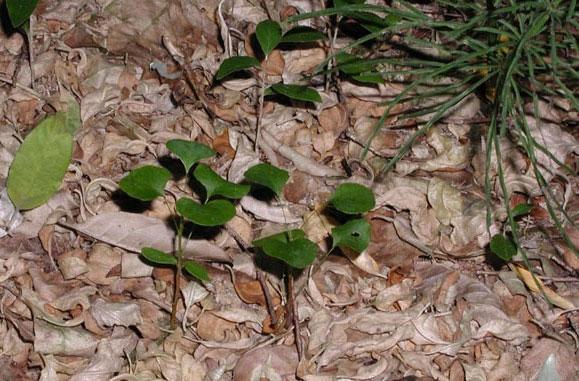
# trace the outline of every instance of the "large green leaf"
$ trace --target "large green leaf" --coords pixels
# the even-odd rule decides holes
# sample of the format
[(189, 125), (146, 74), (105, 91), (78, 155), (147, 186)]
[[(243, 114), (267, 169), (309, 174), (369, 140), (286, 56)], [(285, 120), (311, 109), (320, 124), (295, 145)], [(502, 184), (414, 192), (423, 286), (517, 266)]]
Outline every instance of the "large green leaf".
[(321, 102), (322, 100), (320, 94), (314, 89), (306, 86), (290, 84), (277, 83), (271, 86), (271, 89), (276, 93), (287, 97), (294, 100), (310, 102)]
[(8, 12), (9, 17), (13, 27), (18, 28), (27, 21), (34, 11), (37, 5), (38, 0), (6, 0), (6, 5)]
[(345, 224), (336, 227), (332, 229), (332, 248), (339, 247), (347, 247), (359, 253), (363, 252), (368, 246), (370, 241), (371, 231), (370, 223), (363, 219), (357, 219), (346, 222)]
[(187, 260), (184, 264), (183, 269), (188, 273), (198, 279), (202, 281), (209, 281), (210, 279), (209, 275), (207, 271), (203, 266), (198, 263), (191, 260)]
[(338, 186), (334, 194), (330, 200), (330, 203), (334, 208), (343, 213), (350, 214), (359, 214), (364, 213), (374, 208), (375, 204), (375, 199), (372, 190), (362, 185), (354, 183), (345, 183)]
[(270, 20), (266, 20), (259, 23), (256, 28), (256, 36), (262, 50), (265, 56), (269, 55), (270, 52), (274, 50), (277, 45), (281, 42), (282, 38), (282, 31), (281, 27), (277, 22)]
[(236, 56), (224, 60), (221, 64), (216, 74), (216, 80), (220, 80), (232, 74), (232, 73), (249, 69), (253, 67), (259, 67), (259, 62), (256, 58), (247, 56)]
[(266, 163), (260, 163), (248, 169), (244, 175), (247, 180), (251, 182), (265, 187), (274, 192), (277, 196), (281, 195), (284, 186), (289, 178), (289, 172)]
[(203, 144), (196, 142), (178, 139), (173, 139), (166, 143), (167, 148), (180, 159), (184, 166), (187, 173), (193, 165), (200, 160), (215, 156), (215, 151)]
[(282, 41), (284, 43), (298, 43), (313, 42), (325, 38), (325, 34), (313, 28), (305, 26), (296, 26), (284, 34)]
[(223, 225), (233, 218), (236, 213), (235, 207), (228, 200), (212, 200), (205, 204), (200, 204), (188, 198), (180, 198), (176, 204), (176, 209), (178, 213), (186, 219), (198, 225), (210, 227)]
[(293, 230), (288, 232), (284, 232), (260, 239), (253, 242), (254, 246), (258, 247), (267, 255), (281, 260), (293, 268), (302, 269), (310, 265), (315, 260), (317, 252), (317, 246), (311, 241), (305, 238), (305, 233), (300, 230)]
[(150, 201), (156, 198), (164, 195), (165, 185), (171, 177), (171, 173), (167, 169), (156, 166), (147, 165), (133, 170), (119, 182), (119, 188), (130, 196), (141, 201)]
[(67, 126), (67, 119), (69, 115), (65, 112), (60, 112), (43, 120), (26, 138), (20, 147), (11, 165), (7, 181), (7, 190), (10, 198), (18, 209), (31, 209), (39, 206), (47, 201), (54, 193), (58, 191), (71, 159), (73, 146), (73, 137)]
[(250, 185), (237, 184), (230, 182), (224, 179), (216, 173), (208, 166), (203, 164), (199, 164), (194, 171), (193, 175), (204, 187), (206, 191), (207, 200), (216, 195), (232, 199), (240, 199), (248, 193), (250, 189)]
[(490, 242), (490, 248), (493, 253), (503, 260), (508, 261), (512, 259), (512, 257), (516, 255), (517, 251), (515, 244), (508, 238), (501, 234), (496, 234), (498, 235), (493, 236)]
[(141, 248), (141, 254), (145, 259), (154, 264), (163, 265), (177, 265), (177, 258), (164, 252), (153, 248), (147, 247)]

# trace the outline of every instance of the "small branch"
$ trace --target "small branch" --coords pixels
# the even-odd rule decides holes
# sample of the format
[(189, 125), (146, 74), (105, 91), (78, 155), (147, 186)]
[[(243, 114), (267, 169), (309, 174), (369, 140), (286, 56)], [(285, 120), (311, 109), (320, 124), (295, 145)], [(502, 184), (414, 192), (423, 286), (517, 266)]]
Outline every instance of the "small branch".
[(287, 286), (288, 288), (287, 292), (288, 294), (288, 304), (291, 310), (291, 314), (294, 326), (295, 342), (297, 349), (299, 362), (303, 357), (303, 350), (301, 337), (300, 333), (299, 316), (296, 297), (294, 291), (294, 280), (293, 275), (290, 268), (287, 270), (288, 280)]
[(183, 220), (180, 216), (177, 228), (177, 248), (176, 253), (177, 261), (175, 273), (174, 293), (172, 303), (171, 317), (170, 322), (170, 326), (171, 330), (175, 330), (177, 327), (177, 319), (176, 317), (178, 305), (181, 286), (181, 275), (183, 264), (183, 235), (184, 225)]
[(265, 88), (263, 79), (261, 73), (258, 74), (259, 91), (258, 108), (256, 120), (256, 133), (254, 149), (257, 154), (259, 150), (259, 144), (261, 131), (261, 127), (263, 115), (264, 96), (265, 92)]
[(269, 289), (266, 282), (263, 271), (256, 269), (257, 277), (260, 284), (262, 288), (265, 298), (268, 311), (271, 321), (271, 326), (273, 327), (277, 326), (278, 321), (277, 320), (277, 316), (275, 311), (275, 307), (273, 303), (273, 300), (269, 292)]

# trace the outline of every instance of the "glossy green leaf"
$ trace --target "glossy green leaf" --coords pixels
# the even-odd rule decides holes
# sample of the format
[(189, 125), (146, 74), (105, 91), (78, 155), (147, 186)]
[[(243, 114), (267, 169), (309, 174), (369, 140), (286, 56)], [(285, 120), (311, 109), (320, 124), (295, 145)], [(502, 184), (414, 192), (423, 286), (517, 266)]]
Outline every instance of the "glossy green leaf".
[(520, 203), (513, 208), (511, 212), (513, 216), (513, 217), (517, 217), (529, 214), (533, 208), (533, 204)]
[(16, 28), (27, 22), (37, 6), (38, 0), (6, 0), (6, 5), (8, 13), (12, 26)]
[(133, 170), (119, 182), (120, 189), (133, 198), (143, 201), (150, 201), (156, 198), (164, 195), (165, 185), (171, 177), (171, 173), (167, 169), (156, 166), (147, 165)]
[(490, 248), (493, 253), (503, 260), (508, 261), (512, 259), (512, 257), (516, 255), (517, 251), (515, 244), (508, 238), (501, 234), (496, 234), (498, 235), (493, 236), (490, 242)]
[(210, 227), (223, 225), (233, 218), (236, 214), (235, 206), (226, 200), (212, 200), (205, 204), (200, 204), (188, 198), (180, 198), (176, 204), (176, 209), (178, 213), (186, 219), (198, 225), (203, 226)]
[(209, 281), (210, 279), (209, 275), (205, 267), (204, 267), (198, 263), (191, 260), (187, 260), (184, 264), (183, 269), (188, 273), (194, 277), (202, 281)]
[(215, 155), (215, 151), (203, 144), (197, 142), (178, 139), (167, 141), (166, 145), (168, 149), (180, 159), (184, 166), (187, 173), (195, 163), (203, 159), (209, 158)]
[(252, 243), (254, 247), (262, 248), (265, 243), (271, 240), (276, 240), (283, 243), (286, 243), (293, 240), (305, 238), (305, 232), (300, 229), (293, 229), (288, 231), (285, 231), (255, 240)]
[(246, 180), (265, 187), (271, 190), (279, 197), (282, 193), (283, 189), (289, 178), (289, 172), (266, 163), (260, 163), (248, 169), (244, 175)]
[(73, 137), (67, 126), (68, 113), (60, 112), (46, 118), (35, 128), (27, 136), (17, 152), (11, 165), (7, 181), (7, 189), (9, 197), (17, 208), (23, 210), (38, 207), (50, 199), (59, 189), (71, 159), (73, 147)]
[(266, 20), (259, 23), (256, 28), (256, 36), (260, 46), (265, 56), (269, 55), (269, 53), (275, 49), (277, 45), (281, 42), (282, 38), (282, 31), (281, 27), (277, 22), (270, 20)]
[(372, 190), (362, 185), (354, 183), (345, 183), (338, 186), (334, 194), (329, 202), (334, 208), (343, 213), (348, 214), (359, 214), (364, 213), (374, 208), (375, 204), (375, 199)]
[(384, 79), (380, 73), (374, 72), (365, 72), (367, 73), (363, 73), (351, 76), (352, 79), (362, 83), (377, 84), (382, 84), (384, 83)]
[(256, 58), (247, 56), (238, 56), (225, 59), (221, 64), (216, 74), (216, 80), (220, 80), (236, 72), (250, 69), (251, 68), (259, 66), (259, 62)]
[(332, 229), (332, 248), (339, 247), (347, 247), (359, 253), (363, 252), (368, 246), (370, 242), (371, 230), (370, 224), (365, 219), (357, 219), (346, 222), (345, 224), (336, 227)]
[(176, 265), (177, 261), (176, 257), (159, 250), (153, 248), (147, 247), (141, 248), (141, 255), (148, 261), (154, 264), (163, 265)]
[(203, 185), (206, 191), (207, 200), (208, 199), (215, 195), (221, 196), (232, 199), (239, 199), (243, 197), (250, 191), (250, 185), (232, 183), (224, 179), (216, 173), (208, 166), (203, 164), (199, 164), (193, 173), (194, 177)]
[(287, 97), (294, 100), (310, 102), (321, 102), (322, 100), (320, 94), (314, 89), (306, 86), (298, 85), (277, 83), (271, 86), (271, 89), (276, 93)]
[[(253, 242), (254, 246), (258, 247), (267, 255), (281, 260), (293, 268), (302, 269), (307, 267), (315, 260), (317, 252), (317, 248), (316, 244), (309, 240), (304, 238), (305, 234), (297, 233), (296, 231), (279, 233)], [(291, 240), (287, 241), (290, 236)]]
[(282, 40), (283, 43), (304, 43), (317, 41), (325, 38), (325, 34), (313, 28), (305, 26), (296, 26), (284, 34)]

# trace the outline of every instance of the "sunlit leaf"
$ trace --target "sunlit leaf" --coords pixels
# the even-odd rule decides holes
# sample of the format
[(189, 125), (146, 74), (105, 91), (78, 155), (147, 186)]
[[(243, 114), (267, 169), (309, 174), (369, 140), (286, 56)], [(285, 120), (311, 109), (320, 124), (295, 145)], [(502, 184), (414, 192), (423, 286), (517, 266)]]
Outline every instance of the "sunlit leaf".
[(369, 223), (363, 219), (356, 219), (347, 222), (332, 229), (332, 247), (347, 247), (359, 253), (363, 252), (369, 245), (371, 233), (371, 228)]
[(176, 265), (177, 261), (176, 257), (159, 250), (153, 248), (147, 247), (141, 248), (141, 255), (148, 261), (154, 264), (163, 265)]
[(284, 186), (289, 178), (289, 172), (266, 163), (260, 163), (248, 169), (244, 175), (246, 179), (251, 182), (265, 187), (274, 192), (277, 196), (281, 195)]
[(217, 72), (215, 77), (218, 81), (236, 72), (250, 69), (259, 66), (259, 62), (256, 58), (247, 56), (236, 56), (225, 59), (221, 64)]
[(375, 199), (372, 190), (362, 185), (354, 183), (345, 183), (338, 186), (334, 194), (329, 202), (334, 208), (343, 213), (350, 214), (359, 214), (364, 213), (374, 208), (375, 204)]
[(305, 238), (303, 231), (295, 230), (293, 231), (280, 233), (254, 241), (253, 244), (264, 252), (268, 256), (281, 260), (290, 266), (297, 269), (302, 269), (307, 267), (315, 260), (317, 252), (317, 247), (315, 243)]
[(185, 168), (185, 172), (188, 172), (191, 167), (197, 162), (215, 155), (215, 151), (203, 144), (197, 142), (178, 139), (174, 139), (167, 142), (166, 144), (167, 148), (181, 160)]
[(248, 193), (250, 189), (250, 185), (232, 183), (224, 179), (216, 173), (208, 166), (203, 164), (200, 164), (194, 169), (193, 176), (205, 187), (207, 199), (209, 199), (213, 196), (217, 195), (232, 199), (240, 199)]
[(150, 201), (156, 198), (164, 195), (164, 191), (166, 184), (171, 177), (171, 173), (167, 169), (156, 166), (147, 165), (133, 170), (119, 182), (119, 188), (130, 196), (141, 201)]
[(281, 26), (277, 22), (270, 20), (266, 20), (259, 23), (256, 28), (256, 36), (262, 50), (262, 51), (266, 57), (271, 52), (281, 42), (282, 38), (282, 33)]
[(185, 271), (194, 277), (202, 281), (209, 281), (210, 279), (209, 275), (205, 267), (204, 267), (198, 263), (191, 260), (187, 260), (184, 264), (183, 267)]
[(271, 86), (271, 89), (276, 93), (287, 97), (294, 100), (310, 102), (321, 102), (322, 100), (320, 95), (315, 89), (305, 86), (299, 85), (278, 83)]
[(176, 209), (178, 213), (186, 219), (198, 225), (207, 227), (218, 226), (225, 224), (235, 216), (236, 212), (235, 207), (228, 200), (212, 200), (205, 204), (200, 204), (188, 198), (180, 198), (176, 204)]

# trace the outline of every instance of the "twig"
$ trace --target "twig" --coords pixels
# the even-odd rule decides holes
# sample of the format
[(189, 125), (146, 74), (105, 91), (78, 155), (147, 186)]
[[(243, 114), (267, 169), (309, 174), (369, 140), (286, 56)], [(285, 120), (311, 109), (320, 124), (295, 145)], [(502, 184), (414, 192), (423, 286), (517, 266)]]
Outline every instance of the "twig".
[(268, 312), (270, 316), (271, 322), (271, 326), (274, 327), (278, 324), (274, 303), (273, 305), (273, 300), (269, 292), (269, 288), (268, 287), (263, 273), (260, 269), (256, 269), (257, 277), (260, 284), (262, 288), (266, 301)]
[(303, 351), (302, 342), (300, 334), (299, 317), (297, 302), (294, 291), (294, 279), (290, 269), (289, 268), (287, 272), (288, 276), (288, 280), (287, 284), (288, 290), (287, 290), (289, 301), (288, 299), (288, 304), (291, 309), (291, 314), (294, 326), (295, 342), (297, 348), (298, 356), (298, 360), (301, 361), (303, 357)]

